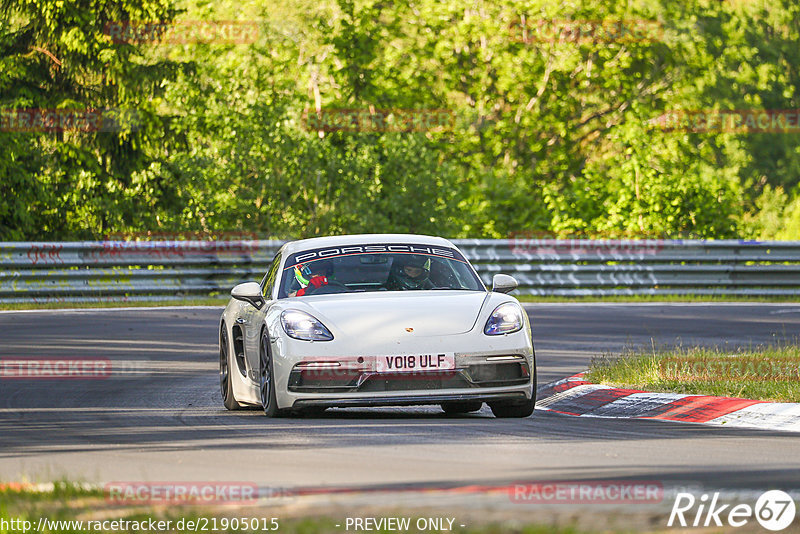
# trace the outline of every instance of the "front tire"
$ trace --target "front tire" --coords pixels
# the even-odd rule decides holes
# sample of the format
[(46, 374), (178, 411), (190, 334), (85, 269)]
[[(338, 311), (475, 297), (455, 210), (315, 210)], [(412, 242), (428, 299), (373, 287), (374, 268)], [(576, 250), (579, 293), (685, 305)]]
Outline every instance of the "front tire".
[(220, 388), (224, 406), (228, 410), (237, 410), (241, 409), (241, 405), (236, 400), (233, 391), (230, 372), (229, 348), (227, 330), (223, 325), (220, 335), (219, 348), (220, 346), (219, 363), (220, 369), (219, 373), (220, 383)]
[(266, 328), (262, 333), (259, 354), (259, 390), (262, 406), (267, 417), (279, 417), (287, 413), (283, 410), (279, 410), (277, 406), (275, 386), (273, 366), (269, 338)]
[(537, 376), (535, 358), (534, 354), (533, 366), (532, 389), (530, 399), (523, 401), (503, 402), (489, 403), (490, 408), (495, 417), (500, 418), (523, 418), (528, 417), (533, 414), (535, 407), (537, 388)]

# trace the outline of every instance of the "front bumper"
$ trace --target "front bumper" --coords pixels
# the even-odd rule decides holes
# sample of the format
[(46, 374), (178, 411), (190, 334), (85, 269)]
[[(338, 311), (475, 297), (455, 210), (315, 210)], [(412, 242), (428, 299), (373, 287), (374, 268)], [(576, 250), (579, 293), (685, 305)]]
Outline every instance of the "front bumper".
[(507, 401), (523, 401), (530, 398), (524, 391), (515, 391), (495, 393), (488, 393), (480, 391), (466, 393), (435, 394), (417, 395), (410, 394), (399, 396), (376, 396), (355, 398), (351, 397), (311, 397), (294, 400), (293, 408), (298, 409), (313, 407), (359, 407), (392, 406), (429, 405), (447, 402), (456, 402), (475, 401), (484, 402)]
[(299, 373), (297, 365), (289, 375), (288, 386), (285, 395), (292, 401), (286, 404), (293, 408), (316, 407), (357, 407), (380, 406), (434, 405), (446, 402), (476, 402), (523, 401), (533, 396), (533, 367), (535, 363), (532, 357), (517, 355), (514, 360), (498, 361), (489, 358), (498, 358), (499, 355), (457, 356), (457, 368), (449, 371), (393, 373), (378, 373), (373, 370), (356, 368), (332, 369)]
[(295, 393), (354, 393), (427, 391), (515, 386), (524, 385), (530, 382), (531, 370), (527, 360), (523, 355), (503, 355), (486, 358), (473, 358), (469, 362), (465, 357), (460, 358), (462, 365), (456, 369), (436, 371), (380, 373), (364, 366), (354, 365), (317, 368), (306, 367), (302, 362), (296, 365), (290, 372), (287, 386), (289, 391)]
[[(520, 332), (494, 337), (485, 336), (481, 330), (462, 335), (410, 338), (405, 339), (387, 338), (379, 343), (350, 339), (316, 343), (300, 342), (278, 335), (273, 344), (277, 401), (280, 408), (367, 406), (437, 405), (446, 402), (473, 401), (487, 402), (520, 401), (532, 398), (535, 373), (535, 357), (528, 327)], [(425, 354), (450, 353), (455, 354), (455, 368), (450, 370), (399, 372), (378, 372), (377, 361), (380, 357), (402, 354)]]

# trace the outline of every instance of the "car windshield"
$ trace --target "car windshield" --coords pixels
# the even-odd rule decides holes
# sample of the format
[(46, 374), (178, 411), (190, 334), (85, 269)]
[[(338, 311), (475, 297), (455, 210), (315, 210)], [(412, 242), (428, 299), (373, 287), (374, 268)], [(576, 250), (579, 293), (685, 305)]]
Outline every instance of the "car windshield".
[(376, 244), (372, 245), (354, 245), (308, 250), (293, 254), (287, 260), (282, 274), (278, 298), (353, 292), (428, 290), (459, 290), (486, 291), (484, 286), (464, 257), (456, 250), (451, 248), (406, 244)]

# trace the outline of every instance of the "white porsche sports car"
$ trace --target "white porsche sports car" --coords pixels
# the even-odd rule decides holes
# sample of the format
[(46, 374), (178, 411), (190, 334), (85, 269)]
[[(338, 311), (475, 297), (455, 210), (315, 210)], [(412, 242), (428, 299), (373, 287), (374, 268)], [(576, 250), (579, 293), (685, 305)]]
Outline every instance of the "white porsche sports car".
[(219, 331), (220, 386), (225, 407), (231, 410), (247, 405), (261, 405), (267, 417), (337, 407), (439, 404), (446, 413), (466, 413), (479, 410), (485, 401), (496, 417), (527, 417), (534, 411), (536, 387), (535, 357), (528, 317), (516, 299), (506, 294), (518, 285), (511, 276), (495, 274), (492, 289), (488, 291), (468, 261), (452, 243), (442, 238), (416, 235), (376, 234), (316, 238), (284, 243), (261, 282), (239, 283), (231, 292), (232, 297), (221, 317)]

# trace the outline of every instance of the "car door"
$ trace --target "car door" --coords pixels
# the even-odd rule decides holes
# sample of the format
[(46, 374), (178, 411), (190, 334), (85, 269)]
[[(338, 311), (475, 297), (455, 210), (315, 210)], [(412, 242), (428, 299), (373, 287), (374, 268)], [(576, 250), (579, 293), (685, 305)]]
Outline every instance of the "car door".
[(273, 301), (272, 297), (282, 258), (280, 250), (274, 258), (268, 270), (261, 283), (262, 293), (266, 303), (259, 309), (248, 305), (242, 316), (246, 342), (245, 354), (247, 359), (248, 376), (253, 382), (258, 382), (259, 357), (261, 330), (266, 313)]

